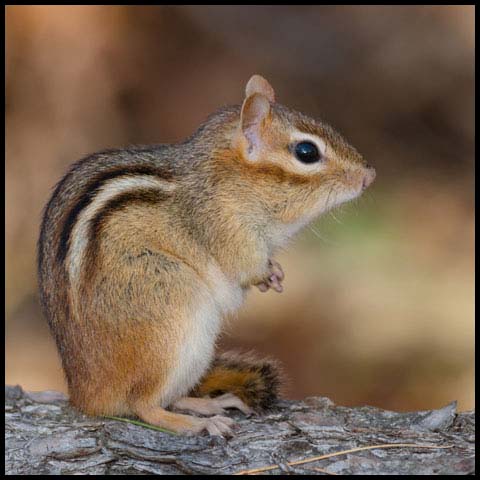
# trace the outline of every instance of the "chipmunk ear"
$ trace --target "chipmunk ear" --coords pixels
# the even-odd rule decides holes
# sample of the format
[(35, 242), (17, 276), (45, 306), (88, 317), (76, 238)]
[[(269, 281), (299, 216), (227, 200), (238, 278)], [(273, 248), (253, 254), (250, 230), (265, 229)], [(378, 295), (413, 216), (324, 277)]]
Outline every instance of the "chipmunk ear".
[(247, 144), (247, 148), (245, 154), (249, 159), (254, 160), (257, 156), (262, 146), (262, 138), (265, 128), (270, 116), (271, 105), (274, 101), (274, 93), (273, 89), (267, 81), (259, 75), (255, 75), (250, 78), (245, 88), (246, 97), (242, 106), (240, 126), (244, 138)]
[(273, 88), (265, 78), (255, 73), (249, 80), (246, 86), (245, 93), (247, 98), (256, 93), (258, 93), (266, 97), (271, 103), (275, 103), (275, 93)]
[(246, 98), (242, 106), (240, 123), (242, 132), (247, 144), (247, 151), (245, 153), (249, 159), (254, 160), (257, 156), (263, 144), (263, 135), (270, 112), (270, 103), (266, 96), (259, 93), (254, 93), (254, 94)]

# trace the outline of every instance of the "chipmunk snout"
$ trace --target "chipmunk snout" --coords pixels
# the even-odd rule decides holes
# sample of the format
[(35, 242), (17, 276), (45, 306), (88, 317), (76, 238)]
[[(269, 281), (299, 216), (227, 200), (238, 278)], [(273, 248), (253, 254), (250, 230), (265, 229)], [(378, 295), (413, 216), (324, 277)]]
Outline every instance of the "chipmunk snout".
[(376, 172), (374, 168), (368, 165), (367, 165), (365, 171), (366, 169), (366, 172), (363, 179), (362, 186), (362, 190), (364, 190), (370, 186), (373, 182), (376, 176)]

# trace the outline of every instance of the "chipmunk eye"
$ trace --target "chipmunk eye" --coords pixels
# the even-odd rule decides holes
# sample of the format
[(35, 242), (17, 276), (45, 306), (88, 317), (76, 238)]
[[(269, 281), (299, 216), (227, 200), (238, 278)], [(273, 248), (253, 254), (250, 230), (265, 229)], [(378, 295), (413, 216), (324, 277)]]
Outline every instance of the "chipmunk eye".
[(308, 164), (318, 162), (321, 158), (320, 152), (315, 144), (311, 142), (306, 141), (302, 142), (299, 142), (295, 147), (294, 151), (297, 159), (304, 163)]

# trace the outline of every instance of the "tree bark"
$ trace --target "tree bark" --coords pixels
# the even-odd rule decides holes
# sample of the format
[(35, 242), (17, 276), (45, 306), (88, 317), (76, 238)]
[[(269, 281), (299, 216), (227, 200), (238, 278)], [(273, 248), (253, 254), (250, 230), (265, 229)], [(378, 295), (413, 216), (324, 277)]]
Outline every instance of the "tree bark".
[[(280, 401), (273, 411), (249, 418), (236, 411), (231, 414), (237, 421), (235, 435), (229, 439), (205, 436), (189, 437), (174, 435), (119, 421), (85, 416), (72, 409), (63, 395), (56, 392), (25, 392), (20, 387), (5, 386), (6, 474), (218, 474), (232, 474), (260, 468), (271, 474), (442, 474), (474, 474), (474, 411), (457, 413), (455, 401), (440, 410), (405, 413), (398, 413), (371, 407), (348, 408), (334, 405), (328, 398), (310, 397), (302, 401)], [(384, 447), (393, 444), (408, 444), (416, 446)], [(311, 461), (314, 457), (333, 454), (327, 458)], [(355, 450), (375, 445), (384, 446), (373, 449)], [(288, 464), (304, 459), (306, 463)], [(347, 450), (354, 450), (349, 453), (338, 453)]]

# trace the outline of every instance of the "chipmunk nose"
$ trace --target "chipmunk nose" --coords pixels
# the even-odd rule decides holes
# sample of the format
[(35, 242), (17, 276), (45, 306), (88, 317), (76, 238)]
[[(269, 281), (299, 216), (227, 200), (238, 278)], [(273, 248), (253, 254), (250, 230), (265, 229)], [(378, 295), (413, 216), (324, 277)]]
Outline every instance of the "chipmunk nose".
[(363, 177), (362, 188), (363, 190), (369, 187), (373, 182), (376, 176), (376, 172), (374, 168), (368, 165), (366, 167), (366, 172), (364, 178)]

